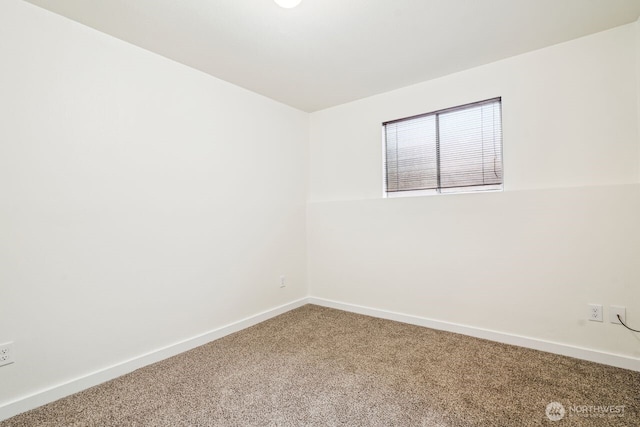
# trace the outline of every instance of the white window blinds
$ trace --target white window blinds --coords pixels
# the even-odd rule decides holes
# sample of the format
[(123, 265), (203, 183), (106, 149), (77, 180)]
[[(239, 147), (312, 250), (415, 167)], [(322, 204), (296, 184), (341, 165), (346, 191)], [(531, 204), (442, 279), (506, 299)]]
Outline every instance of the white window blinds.
[(386, 193), (425, 190), (434, 190), (445, 192), (498, 189), (502, 188), (503, 178), (502, 157), (501, 98), (489, 100), (417, 116), (384, 123), (385, 147)]

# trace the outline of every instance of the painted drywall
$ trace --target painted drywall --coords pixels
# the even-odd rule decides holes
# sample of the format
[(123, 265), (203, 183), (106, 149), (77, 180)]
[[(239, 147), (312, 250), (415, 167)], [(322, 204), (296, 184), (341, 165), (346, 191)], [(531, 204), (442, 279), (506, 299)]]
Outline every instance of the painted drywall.
[[(314, 297), (564, 344), (640, 359), (640, 340), (617, 324), (587, 322), (587, 303), (604, 303), (607, 317), (609, 304), (626, 306), (629, 322), (640, 324), (640, 188), (639, 184), (636, 46), (636, 23), (492, 64), (311, 114), (310, 127), (310, 199), (307, 222), (309, 292)], [(503, 96), (505, 192), (383, 199), (381, 122), (489, 98)]]
[[(636, 32), (636, 68), (637, 78), (636, 82), (638, 114), (638, 125), (639, 129), (638, 136), (638, 157), (640, 163), (640, 18), (635, 22)], [(640, 170), (639, 168), (638, 179), (639, 184), (640, 182)]]
[[(16, 363), (0, 368), (0, 405), (215, 329), (306, 296), (305, 261), (305, 221), (308, 121), (307, 114), (221, 81), (18, 0), (3, 0), (0, 4), (0, 336), (0, 343), (14, 341)], [(279, 275), (286, 274), (286, 288), (280, 289)]]

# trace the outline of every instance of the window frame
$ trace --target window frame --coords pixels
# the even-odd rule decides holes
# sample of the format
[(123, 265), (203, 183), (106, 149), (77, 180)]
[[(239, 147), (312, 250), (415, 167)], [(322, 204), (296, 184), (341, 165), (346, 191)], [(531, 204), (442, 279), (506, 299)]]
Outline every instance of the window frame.
[[(504, 173), (504, 155), (502, 109), (502, 96), (495, 97), (442, 109), (383, 122), (381, 127), (383, 160), (382, 164), (383, 180), (382, 190), (384, 198), (419, 197), (419, 196), (438, 195), (460, 194), (490, 192), (500, 192), (504, 191), (505, 180)], [(500, 161), (501, 182), (498, 184), (484, 184), (467, 186), (447, 187), (388, 191), (387, 143), (387, 137), (386, 126), (390, 124), (408, 121), (423, 118), (429, 116), (436, 116), (436, 126), (440, 127), (438, 117), (439, 115), (466, 109), (491, 103), (498, 103), (498, 113), (500, 117), (500, 125), (499, 146), (498, 150)], [(437, 152), (438, 157), (436, 160), (438, 169), (437, 174), (440, 175), (440, 153), (438, 147)], [(439, 137), (439, 128), (436, 128), (437, 139)], [(435, 142), (439, 145), (440, 141)]]

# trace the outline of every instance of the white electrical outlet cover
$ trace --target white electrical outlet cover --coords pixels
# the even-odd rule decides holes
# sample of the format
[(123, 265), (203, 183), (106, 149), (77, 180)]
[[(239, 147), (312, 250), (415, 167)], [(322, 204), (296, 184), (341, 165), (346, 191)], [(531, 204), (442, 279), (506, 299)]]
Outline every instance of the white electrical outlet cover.
[(593, 321), (602, 322), (603, 320), (603, 306), (600, 304), (589, 304), (588, 307), (588, 312), (587, 316), (588, 320)]
[(8, 365), (14, 362), (13, 342), (9, 342), (11, 343), (0, 344), (0, 366)]
[(621, 306), (610, 306), (609, 312), (610, 314), (610, 322), (613, 323), (617, 324), (621, 324), (622, 323), (618, 320), (617, 315), (620, 315), (621, 320), (626, 323), (626, 308)]

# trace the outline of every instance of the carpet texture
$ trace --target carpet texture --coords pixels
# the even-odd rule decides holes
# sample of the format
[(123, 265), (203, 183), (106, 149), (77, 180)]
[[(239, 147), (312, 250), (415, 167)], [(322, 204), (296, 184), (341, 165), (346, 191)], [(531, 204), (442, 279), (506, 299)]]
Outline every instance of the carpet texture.
[[(307, 305), (260, 324), (87, 390), (1, 422), (0, 427), (37, 426), (454, 426), (640, 426), (640, 373), (532, 350), (312, 305)], [(564, 417), (553, 422), (545, 411), (550, 402), (561, 403), (550, 409), (550, 417)]]

